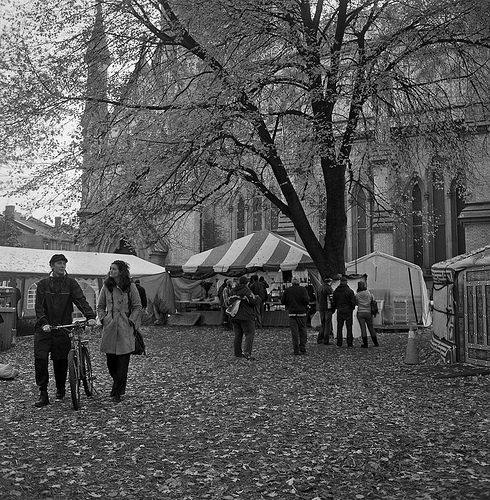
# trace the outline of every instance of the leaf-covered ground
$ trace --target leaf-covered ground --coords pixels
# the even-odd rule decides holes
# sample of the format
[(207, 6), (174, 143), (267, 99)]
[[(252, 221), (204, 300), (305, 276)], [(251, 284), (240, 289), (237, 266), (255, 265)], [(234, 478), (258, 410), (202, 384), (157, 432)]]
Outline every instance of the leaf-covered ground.
[[(424, 333), (419, 342), (420, 365), (405, 365), (407, 333), (380, 333), (380, 348), (359, 349), (359, 340), (353, 349), (315, 344), (316, 332), (309, 330), (308, 356), (292, 356), (289, 330), (277, 328), (258, 330), (254, 347), (255, 363), (233, 357), (231, 332), (220, 327), (144, 327), (149, 357), (132, 357), (127, 397), (118, 406), (109, 399), (110, 384), (103, 355), (98, 352), (100, 332), (91, 339), (98, 393), (92, 398), (82, 397), (82, 409), (74, 412), (69, 398), (40, 409), (33, 407), (38, 395), (33, 372), (33, 337), (19, 337), (16, 346), (0, 355), (0, 363), (11, 363), (21, 371), (17, 380), (0, 380), (0, 499), (66, 498), (71, 499), (267, 499), (490, 499), (490, 376), (438, 379), (426, 367), (440, 363), (428, 347), (429, 333)], [(49, 395), (54, 398), (53, 383)]]

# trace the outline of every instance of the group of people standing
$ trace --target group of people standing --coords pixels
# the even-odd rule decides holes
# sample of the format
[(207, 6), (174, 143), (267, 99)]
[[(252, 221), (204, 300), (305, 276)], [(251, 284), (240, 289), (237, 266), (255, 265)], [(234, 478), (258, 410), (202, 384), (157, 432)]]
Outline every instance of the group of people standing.
[[(353, 311), (358, 307), (357, 318), (361, 329), (362, 347), (368, 348), (368, 331), (374, 345), (379, 346), (373, 323), (373, 315), (371, 311), (371, 303), (375, 297), (368, 291), (365, 281), (358, 281), (357, 294), (350, 288), (346, 277), (341, 277), (340, 282), (335, 291), (332, 286), (333, 278), (326, 277), (318, 293), (318, 309), (321, 322), (317, 339), (318, 344), (329, 344), (334, 341), (332, 317), (337, 312), (336, 339), (336, 347), (342, 347), (344, 324), (347, 332), (347, 347), (353, 347)], [(236, 287), (231, 280), (226, 278), (218, 293), (222, 306), (225, 324), (229, 324), (234, 329), (234, 353), (236, 357), (252, 359), (252, 350), (256, 326), (261, 328), (267, 292), (262, 280), (253, 275), (250, 284), (246, 275), (240, 278)], [(295, 275), (291, 281), (291, 286), (284, 291), (281, 297), (281, 303), (287, 308), (292, 339), (293, 353), (297, 355), (306, 354), (307, 332), (307, 320), (311, 302), (311, 295), (305, 287), (301, 286), (299, 278)], [(232, 317), (225, 312), (227, 307), (240, 299), (240, 306), (236, 315)], [(242, 339), (245, 338), (245, 346), (242, 350)]]
[[(51, 353), (56, 389), (56, 400), (62, 400), (65, 396), (68, 363), (67, 359), (71, 346), (71, 342), (66, 330), (56, 326), (71, 324), (74, 305), (83, 313), (90, 326), (96, 326), (96, 314), (87, 301), (80, 286), (75, 279), (69, 277), (66, 271), (67, 258), (62, 254), (55, 254), (50, 260), (51, 271), (48, 277), (41, 280), (37, 285), (35, 305), (36, 319), (34, 340), (35, 376), (40, 392), (39, 400), (35, 404), (36, 408), (50, 404), (47, 390), (49, 381), (48, 358)], [(110, 395), (114, 402), (119, 402), (125, 393), (131, 353), (135, 350), (134, 330), (139, 328), (141, 322), (142, 304), (140, 294), (136, 285), (131, 279), (128, 264), (120, 259), (111, 264), (109, 272), (99, 295), (97, 307), (97, 314), (102, 325), (102, 335), (100, 350), (106, 354), (107, 367), (113, 382)]]
[(321, 324), (317, 340), (318, 343), (329, 344), (333, 337), (333, 330), (332, 317), (336, 310), (337, 314), (337, 327), (336, 331), (337, 341), (337, 347), (341, 347), (343, 343), (343, 329), (345, 324), (347, 336), (346, 334), (347, 347), (353, 347), (353, 313), (357, 305), (357, 317), (361, 331), (362, 347), (367, 349), (368, 345), (367, 331), (369, 331), (373, 344), (379, 346), (373, 323), (373, 316), (371, 308), (371, 303), (374, 299), (373, 294), (367, 290), (367, 286), (365, 281), (359, 281), (356, 293), (350, 288), (346, 277), (341, 277), (340, 282), (334, 291), (332, 287), (332, 278), (326, 277), (319, 293), (319, 307)]

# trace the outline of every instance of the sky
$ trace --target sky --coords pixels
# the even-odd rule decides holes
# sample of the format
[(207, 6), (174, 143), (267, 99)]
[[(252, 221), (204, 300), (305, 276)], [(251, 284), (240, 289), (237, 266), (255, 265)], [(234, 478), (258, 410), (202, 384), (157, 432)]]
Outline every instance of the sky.
[(42, 208), (35, 208), (36, 202), (39, 202), (40, 194), (25, 195), (21, 196), (11, 194), (11, 190), (8, 186), (11, 182), (9, 170), (7, 166), (0, 165), (0, 214), (4, 212), (6, 206), (13, 205), (16, 207), (16, 211), (27, 217), (31, 216), (49, 223), (54, 221), (54, 217), (63, 215), (63, 211), (62, 207), (50, 202), (45, 203), (41, 203)]
[[(10, 186), (12, 182), (9, 166), (0, 164), (0, 213), (3, 214), (6, 206), (11, 205), (16, 206), (16, 211), (28, 217), (33, 216), (42, 220), (47, 216), (51, 217), (51, 212), (56, 212), (56, 215), (60, 215), (57, 211), (56, 207), (45, 207), (41, 209), (33, 209), (32, 197), (24, 196), (15, 196), (10, 193)], [(5, 26), (2, 14), (15, 11), (15, 7), (26, 0), (0, 0), (0, 27)]]

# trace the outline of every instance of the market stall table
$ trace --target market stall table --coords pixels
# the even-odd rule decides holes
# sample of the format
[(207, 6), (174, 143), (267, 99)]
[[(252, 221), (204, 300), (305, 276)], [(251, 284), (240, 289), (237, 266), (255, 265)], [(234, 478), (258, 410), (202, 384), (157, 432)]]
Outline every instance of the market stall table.
[(203, 311), (206, 310), (219, 310), (220, 306), (219, 301), (211, 300), (179, 300), (175, 301), (180, 312), (195, 310)]

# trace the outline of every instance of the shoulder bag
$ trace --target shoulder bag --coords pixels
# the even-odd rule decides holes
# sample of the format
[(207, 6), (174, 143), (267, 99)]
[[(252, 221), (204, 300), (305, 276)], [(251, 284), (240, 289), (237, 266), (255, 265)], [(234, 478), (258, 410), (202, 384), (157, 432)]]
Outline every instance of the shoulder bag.
[(146, 350), (144, 340), (142, 335), (140, 331), (135, 328), (134, 330), (135, 342), (135, 349), (132, 353), (132, 354), (139, 355), (146, 355)]
[[(139, 355), (146, 355), (146, 349), (143, 337), (140, 331), (133, 326), (133, 331), (135, 339), (135, 350), (130, 354)], [(128, 288), (128, 299), (129, 313), (131, 314), (132, 309), (131, 296)]]
[(226, 308), (226, 313), (233, 317), (237, 314), (239, 309), (241, 300), (239, 299), (237, 300), (236, 300), (230, 305)]

